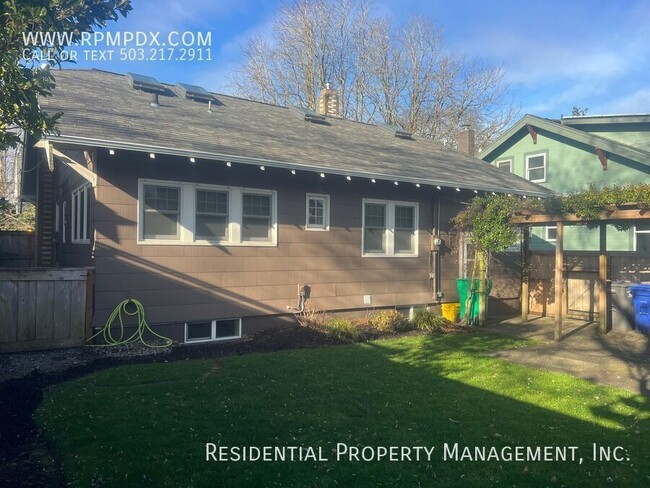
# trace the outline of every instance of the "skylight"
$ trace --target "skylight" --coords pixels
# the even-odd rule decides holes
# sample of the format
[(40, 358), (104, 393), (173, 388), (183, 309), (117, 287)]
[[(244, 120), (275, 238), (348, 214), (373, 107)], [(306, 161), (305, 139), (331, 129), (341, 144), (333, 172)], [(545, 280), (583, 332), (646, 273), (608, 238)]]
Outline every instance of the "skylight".
[(291, 106), (290, 109), (294, 114), (301, 118), (305, 121), (321, 123), (326, 122), (326, 116), (322, 114), (316, 112), (308, 108), (296, 106)]
[(165, 93), (165, 88), (159, 81), (152, 77), (147, 76), (133, 73), (126, 73), (126, 78), (129, 82), (131, 84), (132, 88), (151, 93)]
[(176, 85), (177, 91), (181, 96), (187, 99), (191, 100), (204, 102), (215, 101), (214, 95), (203, 88), (199, 86), (183, 83), (178, 82)]

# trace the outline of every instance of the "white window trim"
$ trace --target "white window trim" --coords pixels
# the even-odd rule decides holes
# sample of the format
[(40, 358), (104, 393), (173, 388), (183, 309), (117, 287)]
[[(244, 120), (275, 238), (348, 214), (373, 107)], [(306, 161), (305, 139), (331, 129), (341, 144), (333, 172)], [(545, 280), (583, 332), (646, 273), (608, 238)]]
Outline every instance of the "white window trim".
[(636, 252), (637, 250), (637, 235), (640, 234), (650, 234), (650, 229), (648, 230), (637, 230), (636, 224), (633, 228), (634, 232), (633, 247), (633, 251)]
[(509, 173), (510, 172), (512, 172), (513, 168), (513, 160), (511, 159), (505, 159), (497, 161), (496, 161), (495, 165), (499, 168), (501, 168), (501, 166), (499, 166), (503, 163), (508, 163), (510, 167)]
[[(277, 210), (277, 191), (271, 190), (180, 182), (174, 182), (166, 180), (138, 179), (137, 216), (137, 244), (142, 245), (186, 245), (260, 247), (277, 247), (278, 237)], [(144, 185), (161, 186), (179, 188), (180, 214), (180, 234), (178, 239), (144, 239), (143, 233), (144, 201)], [(195, 238), (196, 214), (196, 189), (227, 192), (229, 209), (228, 220), (228, 232), (229, 240), (199, 240)], [(242, 241), (241, 234), (241, 226), (243, 211), (243, 193), (271, 196), (271, 241)]]
[[(211, 338), (207, 339), (188, 339), (188, 326), (196, 322), (186, 322), (184, 329), (184, 342), (194, 344), (192, 343), (214, 342), (228, 340), (237, 339), (241, 338), (242, 334), (242, 322), (241, 318), (226, 318), (220, 319), (211, 320)], [(230, 321), (232, 320), (237, 320), (238, 326), (238, 334), (234, 336), (222, 337), (216, 338), (216, 328), (217, 322), (226, 321)], [(201, 322), (203, 321), (196, 321)]]
[(66, 235), (67, 219), (66, 215), (67, 205), (67, 201), (64, 201), (62, 205), (62, 237), (61, 241), (62, 243), (66, 243)]
[[(88, 213), (89, 209), (89, 198), (90, 190), (92, 187), (90, 183), (85, 183), (72, 191), (71, 210), (71, 242), (75, 244), (90, 244), (90, 218)], [(79, 205), (76, 209), (74, 204), (75, 196), (80, 194), (84, 192), (84, 215), (85, 217), (82, 223), (83, 227), (81, 234), (84, 238), (78, 238), (76, 234), (76, 223), (80, 216), (81, 207)]]
[[(542, 152), (540, 153), (530, 154), (525, 156), (526, 175), (526, 179), (532, 182), (537, 183), (541, 183), (546, 182), (547, 170), (547, 152)], [(543, 156), (543, 165), (541, 169), (543, 169), (543, 173), (544, 175), (542, 179), (531, 180), (529, 176), (530, 169), (529, 166), (529, 160), (532, 158), (538, 157)], [(541, 168), (532, 168), (534, 171)]]
[(548, 242), (555, 242), (558, 240), (555, 238), (550, 238), (549, 235), (549, 229), (555, 229), (557, 232), (557, 226), (545, 226), (545, 240)]
[[(330, 231), (330, 196), (326, 194), (306, 193), (306, 211), (305, 230), (314, 231)], [(309, 199), (318, 199), (323, 200), (323, 215), (324, 225), (317, 225), (309, 223)]]
[[(415, 258), (419, 257), (419, 204), (416, 202), (411, 202), (388, 200), (368, 199), (364, 198), (362, 201), (362, 215), (361, 238), (361, 253), (362, 257), (368, 257)], [(386, 206), (386, 231), (385, 235), (386, 253), (368, 253), (364, 252), (365, 246), (365, 208), (366, 204), (378, 204)], [(394, 246), (395, 216), (395, 206), (409, 206), (414, 208), (414, 223), (415, 227), (414, 231), (415, 235), (414, 244), (415, 252), (407, 254), (405, 253), (394, 253)]]

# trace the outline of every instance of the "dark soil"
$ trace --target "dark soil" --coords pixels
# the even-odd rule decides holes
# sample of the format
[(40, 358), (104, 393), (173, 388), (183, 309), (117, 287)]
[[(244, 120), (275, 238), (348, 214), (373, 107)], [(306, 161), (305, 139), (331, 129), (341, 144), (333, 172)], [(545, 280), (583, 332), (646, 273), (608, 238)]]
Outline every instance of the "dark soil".
[[(103, 358), (62, 371), (44, 374), (35, 370), (32, 374), (21, 378), (6, 380), (0, 384), (0, 486), (43, 487), (65, 487), (66, 483), (63, 471), (53, 451), (34, 422), (33, 415), (43, 398), (45, 389), (53, 385), (118, 365), (176, 361), (188, 359), (208, 359), (257, 352), (264, 352), (342, 344), (342, 342), (310, 328), (294, 326), (262, 330), (253, 336), (238, 341), (175, 346), (170, 353), (157, 355)], [(410, 332), (402, 335), (413, 335), (421, 332)]]
[(109, 358), (103, 358), (59, 372), (45, 374), (35, 371), (29, 376), (0, 382), (0, 486), (65, 487), (66, 483), (61, 467), (34, 422), (33, 415), (42, 400), (44, 391), (47, 387), (104, 369), (120, 365), (175, 361), (189, 359), (204, 359), (258, 352), (263, 352), (297, 348), (309, 348), (342, 343), (310, 328), (291, 326), (287, 327), (264, 330), (248, 338), (238, 341), (175, 346), (171, 352), (161, 355)]

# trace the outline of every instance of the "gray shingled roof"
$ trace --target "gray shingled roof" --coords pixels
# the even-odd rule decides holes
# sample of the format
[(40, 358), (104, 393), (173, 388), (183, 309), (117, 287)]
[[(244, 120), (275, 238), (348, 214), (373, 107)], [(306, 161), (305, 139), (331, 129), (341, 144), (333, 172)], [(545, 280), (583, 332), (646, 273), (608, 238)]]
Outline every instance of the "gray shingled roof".
[(168, 96), (160, 95), (160, 107), (149, 106), (151, 95), (131, 88), (125, 76), (97, 70), (63, 70), (53, 72), (57, 85), (52, 97), (41, 100), (42, 108), (51, 113), (60, 111), (65, 112), (58, 125), (59, 135), (47, 137), (52, 141), (71, 142), (102, 147), (111, 147), (266, 165), (376, 178), (478, 190), (546, 195), (548, 190), (475, 158), (422, 138), (407, 140), (392, 136), (374, 125), (330, 118), (327, 125), (303, 121), (286, 108), (219, 94), (215, 94), (220, 103), (212, 106), (213, 113), (207, 113), (206, 104), (184, 99), (174, 95), (169, 85)]

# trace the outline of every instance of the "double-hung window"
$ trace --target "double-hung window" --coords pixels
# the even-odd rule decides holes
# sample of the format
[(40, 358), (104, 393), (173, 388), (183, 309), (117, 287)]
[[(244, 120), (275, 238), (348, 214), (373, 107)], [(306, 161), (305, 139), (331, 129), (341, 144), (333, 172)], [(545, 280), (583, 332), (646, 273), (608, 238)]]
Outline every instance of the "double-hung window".
[(407, 256), (414, 257), (418, 255), (418, 207), (417, 203), (373, 200), (363, 199), (363, 219), (362, 256)]
[(229, 224), (228, 219), (228, 192), (224, 191), (215, 191), (200, 189), (196, 189), (196, 220), (195, 233), (196, 239), (227, 241)]
[(72, 191), (72, 220), (72, 230), (71, 241), (74, 243), (80, 243), (82, 244), (90, 242), (89, 208), (89, 204), (88, 200), (91, 187), (91, 184), (85, 184)]
[(143, 190), (144, 196), (142, 232), (144, 239), (161, 239), (176, 240), (180, 239), (180, 217), (181, 213), (180, 198), (180, 188), (176, 186), (156, 185), (145, 184)]
[(142, 244), (183, 244), (237, 246), (277, 246), (277, 228), (276, 191), (191, 183), (140, 179), (139, 184), (139, 193), (138, 242)]
[(525, 157), (526, 163), (526, 178), (533, 182), (546, 182), (546, 153), (541, 153), (539, 154), (528, 155)]
[(306, 218), (305, 229), (310, 230), (329, 230), (329, 195), (313, 194), (306, 194)]

